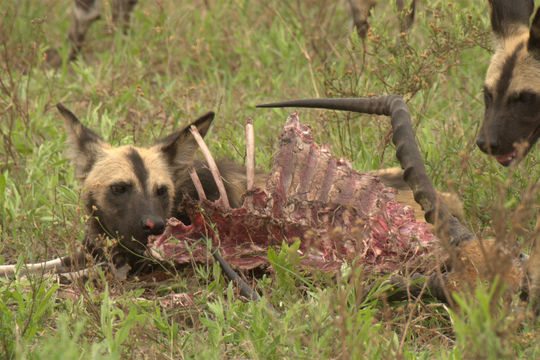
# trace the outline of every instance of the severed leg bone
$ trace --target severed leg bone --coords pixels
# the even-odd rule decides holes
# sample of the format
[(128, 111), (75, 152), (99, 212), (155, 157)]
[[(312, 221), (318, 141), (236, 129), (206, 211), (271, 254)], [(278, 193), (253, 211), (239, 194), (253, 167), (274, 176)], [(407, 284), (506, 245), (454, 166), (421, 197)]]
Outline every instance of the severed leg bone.
[[(76, 252), (73, 256), (66, 256), (43, 262), (26, 264), (21, 265), (18, 272), (23, 275), (54, 271), (56, 273), (63, 273), (71, 271), (74, 266), (82, 265), (86, 264), (86, 259), (84, 253), (80, 252)], [(17, 270), (17, 265), (2, 265), (0, 268), (0, 276), (13, 277)]]

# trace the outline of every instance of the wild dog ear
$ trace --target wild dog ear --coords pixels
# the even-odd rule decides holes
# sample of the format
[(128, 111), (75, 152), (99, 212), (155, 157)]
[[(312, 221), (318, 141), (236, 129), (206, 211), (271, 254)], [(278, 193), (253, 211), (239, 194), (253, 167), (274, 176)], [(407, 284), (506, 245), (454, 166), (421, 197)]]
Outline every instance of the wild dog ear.
[(68, 155), (71, 159), (75, 169), (76, 177), (81, 180), (84, 180), (99, 156), (103, 153), (106, 143), (95, 133), (91, 130), (87, 128), (78, 120), (76, 116), (60, 103), (56, 105), (64, 120), (64, 127), (66, 131), (70, 148)]
[(203, 138), (208, 131), (211, 124), (215, 116), (215, 112), (208, 112), (182, 130), (174, 133), (159, 141), (153, 148), (163, 153), (171, 167), (175, 171), (179, 170), (182, 171), (192, 164), (193, 157), (198, 147), (197, 143), (190, 131), (190, 126), (195, 126)]
[(540, 7), (536, 12), (531, 25), (530, 30), (530, 35), (527, 46), (529, 51), (537, 58), (540, 58)]
[(529, 20), (534, 10), (534, 0), (514, 0), (510, 1), (506, 0), (489, 0), (492, 29), (497, 38), (501, 39), (519, 33), (522, 27), (523, 30), (528, 29), (529, 25)]

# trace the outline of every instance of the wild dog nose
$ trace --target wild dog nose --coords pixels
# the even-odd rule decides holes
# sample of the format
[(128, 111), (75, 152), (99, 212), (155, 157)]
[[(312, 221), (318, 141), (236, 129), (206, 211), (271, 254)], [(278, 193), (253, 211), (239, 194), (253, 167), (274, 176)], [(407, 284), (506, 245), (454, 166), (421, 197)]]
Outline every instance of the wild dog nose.
[(498, 154), (500, 146), (496, 140), (487, 139), (485, 135), (479, 135), (476, 141), (477, 146), (485, 153), (489, 153), (490, 152), (494, 154)]
[(161, 218), (156, 216), (147, 216), (143, 218), (142, 223), (143, 230), (149, 235), (158, 235), (162, 234), (165, 228), (165, 223), (164, 219)]
[(484, 136), (479, 136), (476, 141), (477, 146), (479, 147), (481, 151), (486, 152), (487, 152), (487, 144), (486, 140)]

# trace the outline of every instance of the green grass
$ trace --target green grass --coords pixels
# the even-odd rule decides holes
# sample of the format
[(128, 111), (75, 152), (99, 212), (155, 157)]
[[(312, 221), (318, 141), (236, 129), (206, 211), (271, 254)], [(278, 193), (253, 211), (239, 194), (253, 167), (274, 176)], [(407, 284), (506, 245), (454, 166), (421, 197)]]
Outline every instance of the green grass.
[[(400, 38), (393, 7), (382, 2), (373, 10), (372, 29), (365, 47), (351, 30), (346, 1), (248, 1), (228, 0), (192, 1), (143, 1), (136, 7), (128, 35), (115, 31), (106, 5), (103, 18), (91, 27), (80, 59), (55, 71), (43, 65), (42, 51), (53, 45), (66, 57), (69, 1), (2, 1), (0, 12), (0, 264), (42, 260), (74, 250), (84, 232), (84, 217), (73, 169), (64, 156), (65, 136), (54, 104), (60, 101), (113, 144), (149, 144), (212, 109), (218, 115), (207, 141), (215, 156), (227, 156), (243, 161), (245, 119), (254, 118), (258, 166), (269, 170), (277, 144), (277, 135), (289, 111), (255, 109), (255, 105), (268, 101), (321, 96), (355, 96), (391, 93), (403, 95), (410, 106), (427, 169), (438, 188), (457, 192), (465, 203), (467, 223), (482, 237), (516, 232), (525, 250), (538, 214), (539, 195), (533, 196), (523, 217), (513, 216), (531, 185), (539, 182), (539, 145), (517, 168), (503, 169), (477, 149), (474, 142), (483, 115), (482, 86), (491, 51), (487, 2), (432, 0), (422, 2), (411, 34)], [(375, 292), (366, 299), (360, 295), (372, 275), (360, 269), (349, 269), (336, 279), (320, 274), (305, 275), (288, 249), (268, 253), (277, 270), (257, 280), (258, 290), (264, 294), (264, 302), (247, 304), (239, 299), (216, 265), (195, 265), (162, 282), (135, 279), (120, 283), (100, 277), (90, 283), (63, 286), (39, 276), (16, 282), (0, 279), (0, 357), (8, 359), (99, 358), (295, 359), (434, 358), (540, 358), (540, 331), (529, 315), (493, 301), (489, 289), (460, 297), (460, 311), (437, 303), (387, 304)], [(313, 125), (317, 142), (328, 143), (334, 153), (350, 159), (357, 170), (369, 170), (397, 165), (390, 140), (388, 118), (302, 109), (301, 119)], [(163, 300), (175, 292), (194, 296), (189, 305), (165, 306)], [(268, 302), (279, 312), (269, 311)]]

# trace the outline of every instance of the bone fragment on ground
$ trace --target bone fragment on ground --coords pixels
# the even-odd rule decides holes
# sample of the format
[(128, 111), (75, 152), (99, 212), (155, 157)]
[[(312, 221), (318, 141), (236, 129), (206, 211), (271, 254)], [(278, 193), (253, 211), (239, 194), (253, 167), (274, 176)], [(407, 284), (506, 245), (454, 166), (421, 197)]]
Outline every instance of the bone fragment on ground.
[[(19, 275), (35, 274), (37, 273), (54, 271), (57, 272), (64, 272), (68, 271), (64, 264), (66, 260), (71, 258), (67, 256), (43, 262), (38, 263), (22, 264), (19, 269)], [(12, 277), (15, 273), (18, 265), (2, 265), (0, 268), (0, 276)]]

